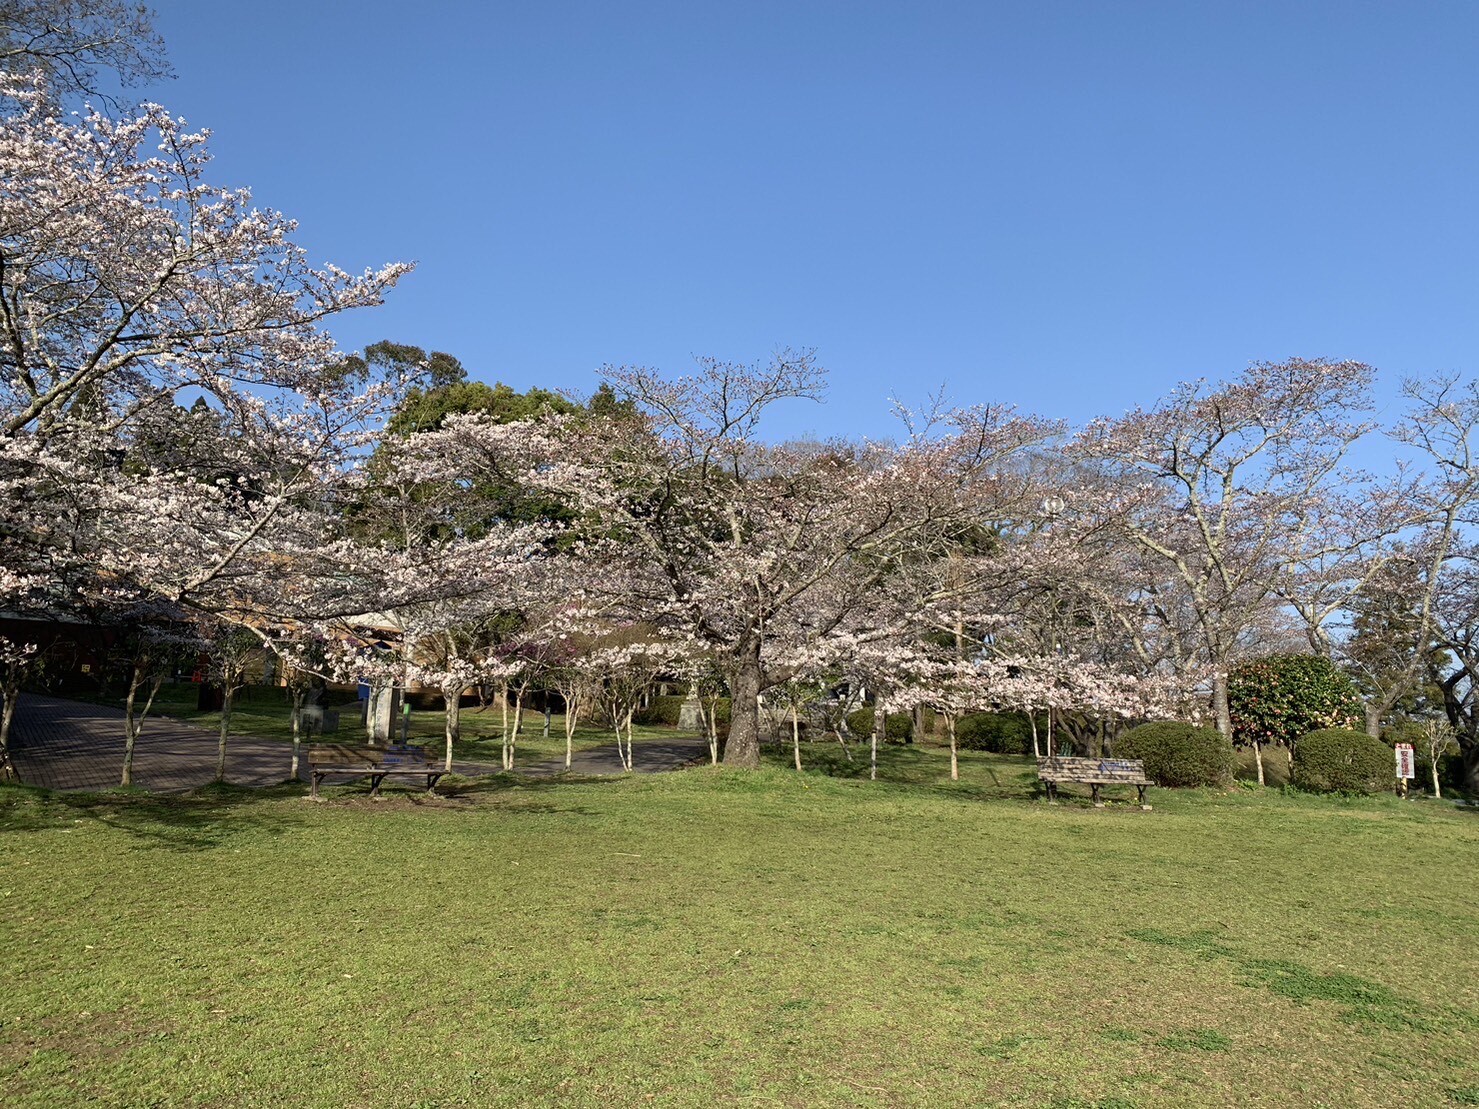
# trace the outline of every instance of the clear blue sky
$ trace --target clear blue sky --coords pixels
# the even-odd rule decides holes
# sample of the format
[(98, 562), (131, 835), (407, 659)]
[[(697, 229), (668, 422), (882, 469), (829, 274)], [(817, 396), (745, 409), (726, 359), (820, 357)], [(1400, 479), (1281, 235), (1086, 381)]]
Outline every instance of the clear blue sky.
[(215, 134), (216, 177), (295, 217), (313, 255), (354, 268), (400, 258), (420, 264), (383, 309), (345, 319), (332, 330), (350, 348), (385, 336), (457, 354), (477, 378), (589, 390), (599, 364), (634, 362), (682, 372), (696, 353), (751, 361), (782, 345), (815, 347), (832, 380), (828, 404), (786, 412), (778, 433), (889, 434), (888, 394), (917, 399), (943, 380), (958, 402), (998, 400), (1077, 421), (1151, 400), (1182, 378), (1232, 374), (1249, 361), (1301, 355), (1362, 358), (1381, 369), (1388, 392), (1402, 374), (1479, 370), (1479, 127), (1479, 5), (1467, 2), (837, 2), (387, 2), (154, 0), (179, 78), (149, 94)]

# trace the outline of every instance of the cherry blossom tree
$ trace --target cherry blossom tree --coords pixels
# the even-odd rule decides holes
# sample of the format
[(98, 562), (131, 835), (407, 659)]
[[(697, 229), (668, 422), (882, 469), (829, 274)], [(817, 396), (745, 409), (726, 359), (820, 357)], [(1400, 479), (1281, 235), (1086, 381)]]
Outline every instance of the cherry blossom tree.
[(1224, 736), (1233, 734), (1227, 706), (1227, 669), (1278, 605), (1277, 585), (1293, 565), (1319, 557), (1319, 547), (1308, 540), (1342, 477), (1338, 469), (1349, 446), (1369, 429), (1361, 418), (1369, 406), (1370, 368), (1360, 363), (1294, 359), (1281, 363), (1257, 363), (1229, 383), (1186, 383), (1152, 409), (1135, 409), (1120, 418), (1095, 420), (1074, 439), (1069, 457), (1115, 481), (1113, 496), (1101, 506), (1128, 540), (1150, 557), (1183, 593), (1199, 631), (1199, 651), (1211, 673), (1213, 715)]
[(99, 80), (99, 71), (109, 72), (124, 87), (172, 77), (162, 40), (153, 27), (154, 14), (147, 6), (125, 0), (0, 0), (0, 70), (16, 73), (40, 72), (54, 91), (62, 95), (100, 97), (111, 101)]
[(1043, 437), (1042, 426), (999, 408), (961, 414), (946, 435), (913, 437), (907, 444), (766, 444), (757, 437), (763, 412), (778, 401), (819, 396), (822, 378), (810, 355), (781, 354), (768, 364), (750, 367), (705, 360), (693, 377), (669, 380), (643, 368), (606, 371), (616, 393), (634, 406), (601, 419), (550, 417), (505, 426), (473, 417), (451, 420), (430, 438), (440, 455), (470, 478), (516, 478), (558, 494), (583, 514), (581, 526), (601, 543), (602, 556), (628, 570), (608, 599), (629, 604), (628, 619), (650, 621), (678, 637), (706, 646), (721, 660), (734, 705), (724, 762), (749, 768), (759, 764), (759, 697), (763, 690), (788, 676), (768, 658), (780, 644), (821, 634), (869, 608), (886, 579), (952, 527), (978, 513), (992, 481), (1010, 472), (1009, 459)]

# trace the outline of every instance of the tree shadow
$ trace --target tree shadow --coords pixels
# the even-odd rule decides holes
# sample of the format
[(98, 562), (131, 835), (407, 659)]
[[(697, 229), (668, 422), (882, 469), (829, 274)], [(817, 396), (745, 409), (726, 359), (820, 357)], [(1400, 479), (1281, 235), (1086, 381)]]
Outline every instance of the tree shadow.
[(93, 821), (123, 832), (137, 840), (167, 851), (203, 851), (222, 847), (246, 837), (263, 834), (282, 835), (301, 822), (288, 807), (263, 804), (301, 795), (301, 787), (290, 785), (261, 788), (224, 785), (212, 785), (181, 793), (159, 794), (123, 789), (95, 792), (50, 791), (36, 787), (10, 786), (0, 789), (0, 834), (56, 830)]

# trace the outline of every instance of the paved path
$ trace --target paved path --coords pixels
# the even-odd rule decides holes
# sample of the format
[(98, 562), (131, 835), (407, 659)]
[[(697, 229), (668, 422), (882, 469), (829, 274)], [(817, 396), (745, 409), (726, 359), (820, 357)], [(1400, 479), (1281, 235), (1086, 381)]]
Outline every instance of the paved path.
[[(53, 789), (98, 790), (117, 787), (123, 762), (123, 710), (27, 693), (19, 698), (10, 743), (12, 759), (22, 782)], [(134, 748), (134, 785), (156, 792), (185, 790), (209, 783), (214, 777), (218, 737), (214, 731), (165, 717), (150, 715)], [(226, 777), (231, 784), (255, 786), (277, 785), (288, 778), (292, 748), (285, 742), (233, 735), (228, 742)], [(671, 740), (636, 741), (634, 767), (641, 774), (669, 770), (707, 759), (707, 745), (700, 737), (678, 737)], [(620, 774), (622, 770), (613, 745), (575, 754), (571, 773), (581, 775)], [(533, 777), (549, 777), (564, 772), (563, 758), (518, 767), (517, 773)], [(497, 766), (453, 761), (453, 771), (469, 777), (499, 772)]]

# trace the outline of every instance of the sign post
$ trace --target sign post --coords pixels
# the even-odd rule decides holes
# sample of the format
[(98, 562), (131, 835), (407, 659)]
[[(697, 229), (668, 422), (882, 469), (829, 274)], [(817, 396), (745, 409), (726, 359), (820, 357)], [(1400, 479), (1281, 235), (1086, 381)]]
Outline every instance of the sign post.
[(1414, 746), (1409, 743), (1398, 743), (1395, 748), (1396, 770), (1399, 796), (1406, 797), (1408, 790), (1408, 781), (1415, 777), (1415, 755)]

